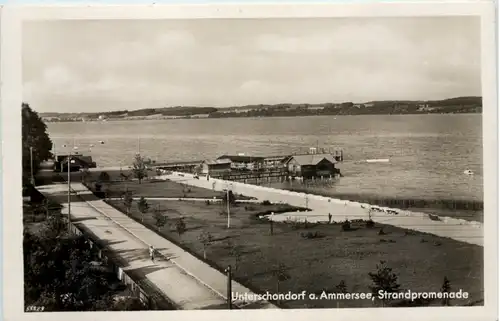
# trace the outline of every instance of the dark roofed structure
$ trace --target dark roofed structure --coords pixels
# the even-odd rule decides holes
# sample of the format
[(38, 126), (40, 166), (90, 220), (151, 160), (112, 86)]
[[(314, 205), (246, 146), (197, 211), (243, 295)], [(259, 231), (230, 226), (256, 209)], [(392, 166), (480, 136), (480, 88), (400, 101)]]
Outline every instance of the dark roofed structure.
[(70, 164), (71, 171), (78, 170), (82, 168), (95, 168), (96, 164), (93, 160), (91, 156), (87, 156), (79, 154), (72, 155), (57, 155), (57, 161), (55, 164), (55, 169), (60, 170), (67, 171), (68, 161), (68, 157), (71, 156), (71, 166)]
[(305, 155), (296, 155), (289, 157), (286, 161), (286, 165), (290, 174), (307, 178), (325, 176), (333, 176), (340, 173), (335, 167), (337, 161), (333, 155), (329, 154), (309, 154)]

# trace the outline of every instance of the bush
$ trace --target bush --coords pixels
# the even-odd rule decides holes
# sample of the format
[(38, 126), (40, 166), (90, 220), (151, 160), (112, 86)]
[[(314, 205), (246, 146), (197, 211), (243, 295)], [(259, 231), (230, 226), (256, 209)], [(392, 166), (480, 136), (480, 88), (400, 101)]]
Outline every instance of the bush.
[(268, 206), (273, 204), (268, 200), (263, 200), (261, 204), (265, 206)]
[(291, 227), (293, 230), (297, 230), (301, 228), (301, 224), (296, 218), (293, 220), (292, 221), (289, 217), (286, 221), (286, 223), (288, 223)]
[[(379, 291), (384, 291), (388, 293), (400, 292), (400, 285), (398, 282), (398, 276), (393, 272), (392, 268), (388, 267), (385, 261), (380, 261), (380, 264), (377, 264), (375, 272), (367, 273), (372, 281), (370, 288), (374, 296), (377, 296)], [(387, 301), (385, 298), (383, 301)]]
[(312, 239), (323, 238), (325, 235), (317, 231), (315, 232), (310, 232), (302, 233), (300, 234), (302, 238), (308, 239)]
[(369, 219), (365, 224), (367, 228), (373, 228), (375, 226), (375, 222), (373, 220)]
[(347, 231), (351, 230), (351, 223), (350, 221), (346, 219), (342, 224), (341, 227), (343, 231)]
[(205, 202), (207, 206), (211, 205), (211, 204), (209, 200), (205, 200), (207, 201)]
[(121, 298), (115, 301), (115, 302), (111, 309), (113, 311), (137, 311), (148, 310), (147, 308), (139, 298), (131, 297), (127, 297), (125, 298)]
[(103, 171), (105, 172), (101, 172), (98, 178), (99, 181), (102, 182), (109, 182), (111, 178), (110, 179), (110, 175), (107, 172)]
[(405, 230), (404, 232), (404, 236), (412, 235), (416, 235), (417, 233), (415, 231), (411, 230)]

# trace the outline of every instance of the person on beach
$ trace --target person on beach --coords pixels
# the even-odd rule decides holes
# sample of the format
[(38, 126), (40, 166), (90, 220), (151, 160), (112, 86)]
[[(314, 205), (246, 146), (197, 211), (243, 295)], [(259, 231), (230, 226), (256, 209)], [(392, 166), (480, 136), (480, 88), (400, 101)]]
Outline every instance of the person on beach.
[(332, 218), (332, 214), (330, 213), (328, 213), (328, 223), (331, 224)]
[(155, 251), (153, 246), (151, 245), (149, 248), (149, 254), (152, 261), (153, 263), (155, 259), (154, 254), (155, 256)]

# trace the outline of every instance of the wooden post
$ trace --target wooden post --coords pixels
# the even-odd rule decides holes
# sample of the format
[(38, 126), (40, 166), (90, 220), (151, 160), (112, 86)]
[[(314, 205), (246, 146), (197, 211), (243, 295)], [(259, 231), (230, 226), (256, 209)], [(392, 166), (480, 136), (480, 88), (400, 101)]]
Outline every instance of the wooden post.
[(231, 266), (229, 266), (226, 268), (227, 278), (227, 299), (228, 309), (231, 310), (232, 308), (232, 286), (232, 279)]
[(227, 190), (227, 194), (226, 198), (227, 197), (226, 201), (227, 205), (227, 228), (230, 228), (230, 206), (229, 191), (229, 187)]

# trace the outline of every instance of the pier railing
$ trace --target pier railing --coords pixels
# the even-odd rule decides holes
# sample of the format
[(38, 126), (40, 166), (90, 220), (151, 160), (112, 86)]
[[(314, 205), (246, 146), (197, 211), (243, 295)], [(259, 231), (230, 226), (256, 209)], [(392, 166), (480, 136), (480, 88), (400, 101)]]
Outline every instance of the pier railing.
[(286, 169), (280, 169), (278, 170), (255, 171), (249, 172), (240, 172), (220, 173), (216, 173), (210, 174), (210, 177), (220, 179), (234, 181), (238, 181), (253, 180), (255, 179), (260, 180), (264, 180), (274, 178), (286, 178), (289, 174)]

